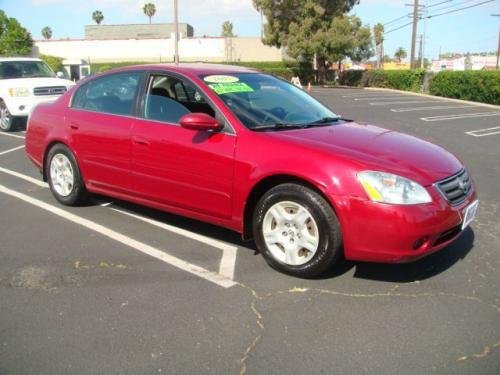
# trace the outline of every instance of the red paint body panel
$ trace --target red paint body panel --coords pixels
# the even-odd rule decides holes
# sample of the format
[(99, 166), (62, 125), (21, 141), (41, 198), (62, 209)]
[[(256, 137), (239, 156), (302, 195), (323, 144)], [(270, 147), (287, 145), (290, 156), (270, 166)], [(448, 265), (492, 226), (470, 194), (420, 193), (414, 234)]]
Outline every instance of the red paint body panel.
[[(252, 191), (259, 182), (276, 175), (288, 176), (305, 181), (321, 192), (329, 201), (339, 218), (343, 234), (345, 255), (347, 259), (381, 262), (400, 262), (414, 260), (440, 249), (454, 239), (459, 232), (442, 242), (435, 243), (441, 234), (460, 225), (465, 207), (476, 199), (475, 186), (465, 202), (457, 206), (448, 204), (432, 184), (456, 173), (464, 167), (456, 157), (440, 147), (414, 137), (368, 125), (345, 123), (332, 126), (272, 132), (254, 132), (246, 128), (221, 100), (198, 76), (202, 74), (225, 74), (254, 71), (245, 68), (199, 64), (178, 66), (152, 65), (119, 69), (118, 71), (136, 70), (173, 72), (187, 77), (216, 105), (234, 130), (235, 134), (194, 131), (172, 124), (166, 124), (134, 117), (109, 115), (72, 109), (69, 105), (74, 88), (53, 104), (37, 106), (30, 119), (26, 139), (26, 150), (31, 160), (41, 169), (47, 146), (54, 142), (64, 142), (75, 154), (88, 190), (183, 215), (243, 232), (245, 207)], [(376, 170), (397, 174), (415, 181), (424, 186), (432, 197), (432, 203), (407, 206), (376, 203), (370, 200), (355, 177), (362, 170)], [(415, 250), (414, 243), (423, 237), (427, 240)]]

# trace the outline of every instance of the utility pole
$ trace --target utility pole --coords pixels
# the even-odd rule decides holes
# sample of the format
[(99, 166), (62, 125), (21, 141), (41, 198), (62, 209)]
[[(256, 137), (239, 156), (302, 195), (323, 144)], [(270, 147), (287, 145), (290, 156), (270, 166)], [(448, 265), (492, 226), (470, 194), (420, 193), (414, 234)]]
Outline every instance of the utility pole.
[(423, 68), (423, 48), (423, 34), (419, 34), (418, 38), (419, 40), (419, 46), (418, 59), (420, 62), (421, 68)]
[(413, 7), (413, 16), (412, 37), (411, 45), (410, 64), (410, 68), (414, 68), (415, 52), (416, 42), (419, 13), (419, 4), (418, 0), (414, 0)]
[[(496, 70), (500, 69), (499, 68), (500, 52), (500, 25), (499, 27), (498, 42), (497, 46), (496, 63)], [(491, 14), (491, 16), (498, 17), (500, 17), (500, 14)]]
[(175, 46), (174, 61), (177, 66), (179, 63), (179, 45), (178, 47), (179, 41), (179, 33), (178, 12), (178, 1), (174, 0), (174, 13), (175, 33), (175, 37), (174, 44)]

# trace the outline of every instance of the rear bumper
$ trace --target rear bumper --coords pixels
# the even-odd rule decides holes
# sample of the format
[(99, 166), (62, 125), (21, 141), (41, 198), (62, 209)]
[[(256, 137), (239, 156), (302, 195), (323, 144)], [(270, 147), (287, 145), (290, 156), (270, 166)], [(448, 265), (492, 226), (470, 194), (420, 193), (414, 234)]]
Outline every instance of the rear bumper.
[(437, 191), (430, 194), (434, 200), (428, 204), (406, 206), (383, 204), (377, 203), (359, 198), (342, 198), (336, 197), (334, 205), (341, 223), (344, 245), (344, 254), (347, 259), (353, 260), (388, 263), (400, 263), (414, 261), (437, 251), (443, 248), (452, 242), (462, 233), (461, 226), (465, 209), (470, 204), (478, 198), (474, 190), (461, 205), (451, 206)]

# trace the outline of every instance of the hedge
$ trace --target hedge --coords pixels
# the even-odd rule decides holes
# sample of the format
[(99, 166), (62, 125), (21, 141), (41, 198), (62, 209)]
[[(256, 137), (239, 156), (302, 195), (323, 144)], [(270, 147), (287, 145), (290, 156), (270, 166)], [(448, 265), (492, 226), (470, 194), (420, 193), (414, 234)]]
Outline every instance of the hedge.
[(430, 94), (440, 96), (475, 101), (492, 104), (500, 105), (500, 71), (444, 71), (437, 74), (430, 83), (429, 90)]
[(63, 59), (57, 56), (45, 55), (41, 54), (43, 55), (40, 55), (40, 59), (47, 63), (54, 72), (64, 72), (63, 64), (62, 63)]
[(382, 70), (360, 71), (345, 71), (340, 74), (339, 81), (341, 85), (369, 87), (374, 87), (389, 88), (408, 91), (421, 91), (425, 71), (420, 69), (414, 70)]

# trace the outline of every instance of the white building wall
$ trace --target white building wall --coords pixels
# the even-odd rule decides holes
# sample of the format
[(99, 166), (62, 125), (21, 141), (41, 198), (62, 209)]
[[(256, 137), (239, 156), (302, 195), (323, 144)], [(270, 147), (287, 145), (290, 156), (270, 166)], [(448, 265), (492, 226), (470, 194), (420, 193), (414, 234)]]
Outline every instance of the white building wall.
[[(41, 54), (57, 56), (66, 59), (84, 59), (94, 63), (99, 62), (117, 62), (126, 61), (149, 62), (164, 62), (173, 61), (174, 51), (174, 38), (166, 39), (141, 39), (119, 40), (47, 40), (36, 41), (32, 54), (37, 57)], [(209, 61), (213, 62), (232, 61), (282, 61), (280, 49), (263, 45), (260, 38), (215, 38), (188, 38), (179, 40), (179, 52), (181, 61)]]

